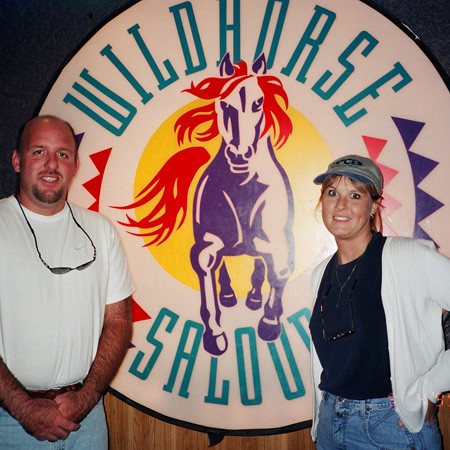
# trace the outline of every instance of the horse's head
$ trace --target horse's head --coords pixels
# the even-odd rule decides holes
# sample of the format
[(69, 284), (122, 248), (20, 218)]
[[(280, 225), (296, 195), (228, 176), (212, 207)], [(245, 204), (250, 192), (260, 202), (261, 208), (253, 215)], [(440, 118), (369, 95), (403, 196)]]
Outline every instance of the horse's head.
[(225, 154), (232, 172), (237, 173), (248, 172), (250, 160), (257, 150), (257, 146), (264, 124), (264, 112), (263, 108), (264, 98), (264, 93), (259, 85), (257, 76), (266, 74), (266, 65), (264, 55), (255, 61), (252, 66), (253, 74), (247, 74), (235, 77), (235, 68), (230, 60), (229, 55), (225, 55), (220, 65), (220, 77), (229, 77), (229, 81), (224, 86), (219, 96), (215, 102), (215, 108), (217, 115), (217, 126), (224, 140)]
[(273, 148), (278, 149), (284, 145), (292, 132), (292, 123), (287, 112), (288, 108), (288, 98), (280, 79), (267, 74), (266, 59), (262, 54), (252, 65), (250, 71), (246, 62), (242, 61), (233, 64), (228, 53), (220, 62), (220, 76), (206, 78), (197, 84), (192, 83), (190, 88), (184, 90), (205, 101), (204, 105), (191, 109), (179, 117), (175, 124), (179, 145), (187, 138), (191, 142), (194, 138), (200, 141), (208, 141), (220, 134), (223, 139), (222, 145), (225, 149), (225, 155), (232, 171), (236, 173), (248, 173), (250, 161), (257, 151), (259, 140), (267, 133), (272, 132)]

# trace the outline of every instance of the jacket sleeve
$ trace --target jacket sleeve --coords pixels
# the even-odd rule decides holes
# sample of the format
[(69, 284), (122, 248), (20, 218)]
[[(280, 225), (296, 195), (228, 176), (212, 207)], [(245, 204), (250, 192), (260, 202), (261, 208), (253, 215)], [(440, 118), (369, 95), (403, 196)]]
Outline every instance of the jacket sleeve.
[[(450, 259), (445, 256), (435, 249), (435, 245), (429, 242), (422, 259), (423, 267), (429, 290), (429, 300), (445, 310), (450, 310)], [(427, 375), (428, 383), (428, 398), (435, 402), (438, 395), (442, 392), (450, 391), (450, 349), (441, 353), (436, 363), (430, 370)]]
[(396, 399), (395, 408), (400, 417), (410, 431), (417, 432), (422, 428), (429, 400), (436, 402), (437, 395), (450, 389), (450, 352), (445, 352), (442, 326), (441, 325), (443, 308), (448, 309), (450, 305), (450, 260), (436, 250), (433, 242), (429, 241), (398, 237), (389, 237), (383, 250), (382, 269), (382, 299), (386, 317), (392, 385), (394, 395)]

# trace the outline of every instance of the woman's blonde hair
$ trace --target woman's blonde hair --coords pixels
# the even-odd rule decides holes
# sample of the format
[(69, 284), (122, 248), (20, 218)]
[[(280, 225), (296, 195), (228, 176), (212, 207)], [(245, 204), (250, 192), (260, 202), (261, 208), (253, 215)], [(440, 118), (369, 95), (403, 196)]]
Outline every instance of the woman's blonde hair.
[[(373, 202), (379, 204), (375, 212), (370, 217), (370, 225), (372, 233), (382, 232), (383, 226), (381, 214), (382, 209), (384, 206), (382, 205), (383, 197), (377, 193), (375, 186), (371, 184), (365, 184), (355, 180), (349, 179), (352, 184), (358, 191), (363, 192), (368, 192)], [(324, 182), (322, 185), (321, 192), (316, 209), (317, 210), (321, 206), (323, 199), (324, 194), (329, 186), (337, 179), (342, 178), (342, 175), (330, 175)]]

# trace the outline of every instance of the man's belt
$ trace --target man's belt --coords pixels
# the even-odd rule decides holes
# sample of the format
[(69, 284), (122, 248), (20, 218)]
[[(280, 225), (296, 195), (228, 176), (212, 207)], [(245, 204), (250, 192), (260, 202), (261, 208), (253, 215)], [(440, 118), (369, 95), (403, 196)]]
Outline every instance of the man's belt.
[(61, 388), (56, 389), (44, 390), (27, 390), (28, 395), (34, 398), (41, 398), (54, 399), (58, 396), (71, 391), (77, 391), (81, 389), (83, 383), (77, 383), (71, 385), (65, 386)]

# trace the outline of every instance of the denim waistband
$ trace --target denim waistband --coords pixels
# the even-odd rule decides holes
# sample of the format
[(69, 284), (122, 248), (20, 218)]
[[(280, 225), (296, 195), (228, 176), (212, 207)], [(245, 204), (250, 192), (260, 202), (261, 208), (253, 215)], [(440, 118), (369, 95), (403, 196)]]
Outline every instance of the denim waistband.
[(390, 407), (394, 408), (394, 400), (393, 396), (379, 398), (375, 398), (360, 400), (350, 399), (340, 396), (335, 395), (323, 390), (322, 397), (325, 402), (329, 402), (334, 403), (337, 405), (344, 405), (349, 408), (362, 409), (369, 407), (372, 409), (380, 409)]

